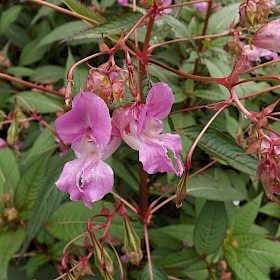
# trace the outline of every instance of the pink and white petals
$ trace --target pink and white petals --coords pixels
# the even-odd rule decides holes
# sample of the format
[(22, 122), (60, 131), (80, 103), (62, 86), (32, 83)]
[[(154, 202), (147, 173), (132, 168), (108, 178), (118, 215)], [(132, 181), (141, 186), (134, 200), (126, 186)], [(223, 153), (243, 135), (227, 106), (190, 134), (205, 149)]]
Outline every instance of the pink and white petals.
[(258, 46), (256, 47), (267, 49), (271, 51), (278, 52), (280, 52), (280, 19), (278, 19), (268, 23), (261, 28), (255, 33), (252, 41), (253, 45)]
[[(116, 109), (113, 114), (113, 129), (117, 129), (123, 140), (133, 149), (139, 151), (139, 160), (142, 162), (144, 170), (149, 174), (153, 174), (157, 172), (174, 172), (176, 175), (181, 176), (183, 172), (183, 167), (179, 157), (182, 150), (182, 143), (179, 135), (166, 134), (162, 134), (163, 126), (161, 119), (167, 117), (170, 112), (174, 99), (172, 91), (166, 83), (158, 83), (153, 84), (152, 88), (148, 94), (146, 104), (137, 105), (134, 103), (128, 105), (123, 108)], [(173, 161), (171, 159), (168, 155), (168, 151), (172, 153)]]
[[(183, 172), (183, 167), (181, 162), (179, 158), (179, 153), (180, 155), (182, 145), (180, 136), (176, 135), (166, 134), (162, 134), (157, 136), (159, 137), (151, 142), (144, 142), (140, 149), (139, 154), (139, 159), (142, 163), (144, 169), (147, 173), (152, 174), (159, 172), (174, 172), (177, 176), (181, 176)], [(172, 153), (174, 158), (174, 164), (167, 154), (168, 150)], [(177, 166), (175, 169), (173, 165)]]
[(101, 160), (90, 162), (82, 158), (78, 158), (65, 164), (64, 168), (59, 178), (56, 183), (56, 185), (61, 191), (70, 193), (70, 199), (74, 201), (83, 200), (85, 206), (91, 209), (93, 208), (91, 203), (102, 199), (107, 193), (111, 191), (113, 186), (114, 180), (113, 175), (113, 171), (110, 166)]
[(55, 122), (55, 127), (61, 139), (66, 143), (70, 143), (74, 142), (81, 141), (82, 137), (85, 135), (95, 142), (97, 147), (105, 147), (109, 143), (111, 136), (111, 131), (112, 127), (108, 108), (103, 100), (99, 97), (89, 92), (80, 92), (73, 100), (73, 107), (70, 111), (58, 118)]

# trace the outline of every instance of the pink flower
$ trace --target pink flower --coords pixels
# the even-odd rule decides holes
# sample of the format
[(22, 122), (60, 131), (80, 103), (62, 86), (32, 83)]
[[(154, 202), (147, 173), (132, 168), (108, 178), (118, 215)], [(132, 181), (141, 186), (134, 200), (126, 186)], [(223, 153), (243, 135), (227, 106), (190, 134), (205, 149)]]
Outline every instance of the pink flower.
[(118, 0), (118, 4), (123, 5), (127, 5), (129, 1), (127, 0)]
[(248, 45), (246, 45), (242, 48), (244, 48), (244, 51), (247, 56), (248, 60), (253, 61), (260, 61), (260, 57), (264, 57), (268, 60), (270, 59), (274, 59), (274, 60), (278, 59), (278, 55), (276, 52), (272, 52), (266, 49), (257, 47), (253, 45), (251, 47)]
[[(113, 126), (119, 135), (132, 149), (139, 151), (139, 159), (142, 163), (145, 171), (148, 173), (153, 174), (157, 172), (174, 172), (179, 176), (181, 176), (183, 172), (183, 168), (179, 156), (182, 150), (182, 143), (179, 135), (166, 134), (162, 134), (163, 130), (163, 125), (161, 119), (167, 117), (170, 112), (174, 99), (173, 93), (167, 84), (160, 82), (152, 85), (152, 88), (148, 94), (146, 104), (137, 105), (136, 103), (129, 104), (124, 107), (121, 107), (115, 110), (113, 114)], [(167, 154), (169, 150), (172, 154), (174, 164)]]
[(280, 19), (269, 22), (257, 31), (254, 35), (252, 43), (256, 46), (262, 48), (277, 52), (280, 52)]
[(6, 141), (4, 139), (0, 138), (0, 150), (6, 148), (8, 145)]
[(97, 201), (103, 198), (107, 193), (111, 191), (114, 183), (113, 175), (113, 171), (109, 165), (104, 162), (118, 147), (121, 141), (119, 138), (111, 138), (111, 133), (112, 127), (108, 108), (105, 103), (100, 97), (88, 92), (80, 92), (73, 100), (73, 109), (60, 117), (55, 122), (55, 127), (61, 139), (66, 143), (71, 143), (77, 159), (66, 163), (62, 172), (56, 184), (59, 189), (70, 194), (70, 199), (76, 201), (81, 199), (88, 208), (92, 208), (91, 202)]
[(208, 8), (208, 3), (206, 2), (202, 2), (198, 3), (192, 5), (200, 12), (206, 12)]

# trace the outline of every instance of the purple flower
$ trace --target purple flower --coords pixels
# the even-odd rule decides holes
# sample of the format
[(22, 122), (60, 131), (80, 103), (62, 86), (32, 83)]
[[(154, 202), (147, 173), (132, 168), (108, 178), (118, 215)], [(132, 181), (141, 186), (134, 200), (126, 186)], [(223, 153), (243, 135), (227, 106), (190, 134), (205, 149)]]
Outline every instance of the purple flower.
[(193, 4), (194, 7), (200, 12), (206, 12), (208, 8), (208, 2), (201, 2), (199, 3)]
[(259, 61), (260, 59), (260, 57), (264, 57), (268, 60), (271, 59), (275, 60), (278, 59), (278, 55), (276, 52), (272, 52), (266, 49), (257, 47), (253, 45), (251, 47), (248, 45), (243, 46), (245, 54), (246, 54), (249, 61)]
[[(137, 105), (133, 103), (117, 109), (113, 112), (113, 128), (118, 132), (120, 137), (133, 149), (139, 151), (139, 159), (142, 163), (145, 171), (148, 173), (153, 174), (157, 172), (174, 172), (179, 176), (181, 176), (183, 172), (183, 168), (179, 156), (182, 150), (182, 143), (179, 135), (167, 134), (162, 134), (163, 130), (163, 125), (161, 119), (167, 117), (170, 112), (174, 99), (173, 93), (167, 84), (160, 82), (152, 85), (152, 88), (148, 94), (146, 104)], [(173, 160), (166, 154), (170, 150)]]
[(127, 5), (129, 1), (127, 0), (117, 0), (118, 2), (118, 4), (123, 5)]
[(100, 97), (88, 92), (80, 92), (73, 100), (73, 109), (60, 117), (55, 122), (55, 127), (58, 134), (65, 143), (71, 143), (77, 159), (66, 163), (62, 172), (56, 184), (59, 189), (70, 194), (70, 199), (76, 201), (81, 199), (88, 208), (92, 208), (91, 203), (102, 199), (107, 193), (111, 191), (114, 183), (113, 175), (113, 171), (109, 165), (104, 162), (118, 147), (121, 141), (119, 138), (111, 137), (112, 126), (108, 108), (105, 103)]
[(269, 22), (257, 31), (254, 35), (252, 43), (256, 46), (258, 47), (267, 49), (272, 51), (279, 52), (280, 50), (280, 19)]

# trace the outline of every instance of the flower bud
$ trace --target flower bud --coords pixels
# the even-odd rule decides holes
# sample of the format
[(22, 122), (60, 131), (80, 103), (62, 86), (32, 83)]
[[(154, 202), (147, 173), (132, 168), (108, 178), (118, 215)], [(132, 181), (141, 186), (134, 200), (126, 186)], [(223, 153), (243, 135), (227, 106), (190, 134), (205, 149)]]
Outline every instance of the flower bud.
[(9, 58), (8, 58), (4, 52), (0, 51), (0, 66), (10, 67), (11, 65)]
[(8, 145), (13, 146), (17, 143), (19, 134), (19, 130), (17, 120), (15, 114), (12, 120), (12, 122), (7, 132), (7, 137), (6, 142), (7, 140)]
[(68, 80), (67, 83), (67, 85), (65, 89), (65, 103), (68, 108), (71, 105), (72, 101), (72, 89), (74, 82), (73, 80)]
[(125, 214), (123, 215), (124, 227), (124, 246), (126, 253), (127, 256), (130, 262), (135, 265), (139, 265), (143, 257), (143, 253), (141, 247), (141, 241), (138, 235), (135, 231), (127, 215)]
[(84, 90), (87, 91), (95, 93), (95, 94), (99, 95), (101, 88), (101, 87), (104, 82), (104, 78), (105, 78), (102, 74), (97, 71), (94, 71), (90, 70), (85, 83)]
[(280, 19), (269, 22), (257, 31), (254, 35), (252, 42), (255, 46), (277, 52), (280, 52)]
[(188, 180), (188, 172), (185, 171), (183, 174), (183, 175), (178, 184), (176, 194), (176, 207), (179, 208), (182, 206), (182, 203), (184, 199), (187, 192)]
[[(93, 238), (92, 238), (94, 250), (94, 259), (96, 267), (98, 267), (99, 270), (103, 277), (105, 277), (105, 275), (113, 276), (114, 274), (114, 269), (113, 262), (107, 250), (100, 244), (99, 239), (98, 241), (95, 237)], [(111, 278), (106, 278), (109, 279)]]
[(119, 101), (121, 102), (121, 100), (125, 91), (125, 87), (123, 83), (119, 81), (115, 82), (112, 85), (113, 96), (114, 102), (115, 103)]

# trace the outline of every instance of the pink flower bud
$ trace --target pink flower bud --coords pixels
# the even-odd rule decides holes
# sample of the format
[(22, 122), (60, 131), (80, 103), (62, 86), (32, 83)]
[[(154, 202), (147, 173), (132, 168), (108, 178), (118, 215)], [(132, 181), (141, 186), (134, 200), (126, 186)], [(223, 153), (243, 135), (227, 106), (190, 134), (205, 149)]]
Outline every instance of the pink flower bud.
[(254, 35), (252, 42), (254, 45), (260, 48), (264, 48), (272, 51), (279, 52), (280, 52), (280, 19), (276, 20), (275, 20), (268, 23), (257, 31)]
[(112, 85), (113, 94), (113, 98), (115, 103), (119, 101), (121, 101), (122, 98), (125, 91), (125, 87), (123, 83), (119, 81), (115, 82)]

